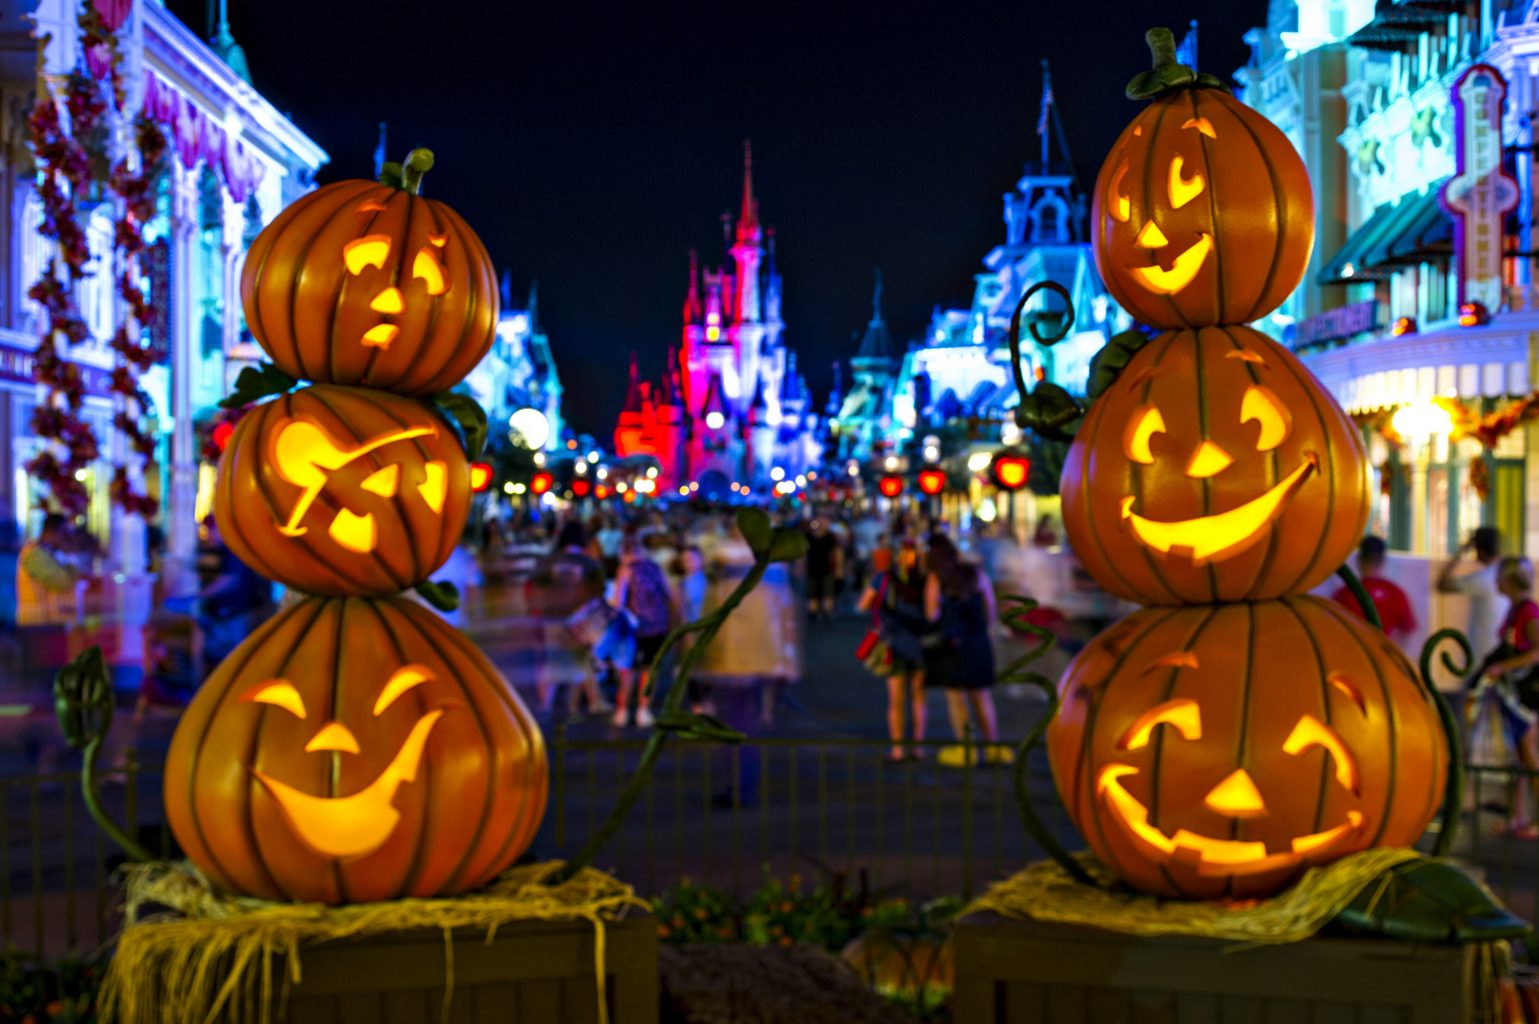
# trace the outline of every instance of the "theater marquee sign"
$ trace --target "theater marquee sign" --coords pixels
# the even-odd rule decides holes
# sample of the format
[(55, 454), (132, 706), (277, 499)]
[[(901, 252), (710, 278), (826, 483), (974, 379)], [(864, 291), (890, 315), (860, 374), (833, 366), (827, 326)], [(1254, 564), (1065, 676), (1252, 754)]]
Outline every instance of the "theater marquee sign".
[(1488, 64), (1474, 64), (1460, 76), (1450, 91), (1455, 114), (1455, 142), (1457, 173), (1442, 187), (1441, 203), (1453, 218), (1460, 304), (1477, 300), (1493, 312), (1500, 307), (1502, 281), (1502, 231), (1504, 214), (1513, 209), (1519, 200), (1518, 183), (1502, 169), (1501, 118), (1508, 86), (1502, 75)]

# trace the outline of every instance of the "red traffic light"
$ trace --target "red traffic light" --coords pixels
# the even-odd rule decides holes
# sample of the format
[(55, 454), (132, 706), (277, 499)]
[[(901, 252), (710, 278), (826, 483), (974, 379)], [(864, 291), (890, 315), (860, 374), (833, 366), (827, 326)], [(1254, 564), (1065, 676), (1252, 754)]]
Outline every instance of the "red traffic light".
[(491, 485), (493, 476), (493, 469), (489, 464), (482, 462), (474, 462), (469, 465), (471, 491), (475, 493), (485, 492)]
[(573, 480), (571, 488), (574, 496), (579, 498), (586, 497), (589, 493), (591, 489), (591, 484), (585, 479), (579, 478)]
[(1030, 467), (1030, 460), (1024, 456), (1003, 454), (995, 457), (992, 464), (992, 474), (997, 485), (1003, 489), (1013, 491), (1021, 489), (1027, 483)]
[(895, 498), (903, 491), (904, 485), (903, 477), (893, 474), (887, 474), (880, 478), (878, 485), (879, 493), (888, 498)]
[(547, 471), (539, 471), (532, 476), (529, 487), (532, 493), (537, 496), (542, 495), (549, 491), (553, 484), (553, 475)]
[(948, 481), (945, 471), (932, 467), (920, 471), (918, 475), (918, 488), (926, 495), (934, 496), (941, 493), (945, 488)]

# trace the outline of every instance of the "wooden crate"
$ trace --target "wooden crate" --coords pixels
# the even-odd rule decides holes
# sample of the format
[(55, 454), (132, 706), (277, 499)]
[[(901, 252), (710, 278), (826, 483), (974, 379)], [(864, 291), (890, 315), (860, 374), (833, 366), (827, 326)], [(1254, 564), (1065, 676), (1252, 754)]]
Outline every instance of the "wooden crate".
[[(454, 935), (452, 1000), (447, 1018), (441, 1017), (445, 990), (445, 943), (440, 932), (421, 930), (319, 944), (305, 949), (301, 957), (302, 981), (293, 987), (282, 1020), (287, 1024), (437, 1024), (443, 1019), (455, 1024), (593, 1024), (599, 1021), (594, 958), (594, 927), (587, 922), (562, 923), (533, 922), (500, 927), (490, 945), (480, 930), (465, 930)], [(631, 913), (623, 921), (606, 924), (606, 990), (610, 1024), (658, 1024), (659, 1002), (656, 922), (650, 915)]]
[(1231, 941), (1180, 937), (1142, 938), (1077, 926), (1007, 920), (987, 913), (959, 920), (955, 930), (956, 978), (953, 1006), (957, 1024), (1404, 1024), (1466, 1024), (1466, 963), (1473, 950), (1455, 946), (1424, 946), (1387, 940), (1318, 938), (1280, 946), (1243, 947)]

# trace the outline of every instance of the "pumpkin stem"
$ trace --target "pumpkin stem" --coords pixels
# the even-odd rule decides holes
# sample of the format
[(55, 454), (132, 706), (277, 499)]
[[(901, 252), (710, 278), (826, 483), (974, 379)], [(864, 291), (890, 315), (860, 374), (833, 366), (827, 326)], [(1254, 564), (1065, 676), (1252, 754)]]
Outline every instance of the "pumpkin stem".
[(1152, 56), (1152, 70), (1137, 75), (1126, 88), (1127, 98), (1150, 100), (1177, 89), (1199, 87), (1223, 87), (1222, 81), (1211, 75), (1202, 74), (1177, 62), (1175, 37), (1169, 28), (1158, 27), (1149, 29), (1144, 36)]
[(1172, 31), (1164, 27), (1157, 27), (1146, 30), (1145, 39), (1151, 53), (1153, 69), (1158, 70), (1169, 65), (1177, 64), (1176, 43)]
[(400, 188), (412, 194), (419, 194), (423, 176), (434, 166), (434, 157), (431, 150), (418, 148), (411, 151), (402, 166)]

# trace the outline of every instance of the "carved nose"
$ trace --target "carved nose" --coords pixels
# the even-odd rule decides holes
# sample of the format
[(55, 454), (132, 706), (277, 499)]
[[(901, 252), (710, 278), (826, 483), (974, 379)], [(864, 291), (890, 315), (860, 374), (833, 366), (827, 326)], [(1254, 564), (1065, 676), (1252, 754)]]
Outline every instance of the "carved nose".
[(1265, 803), (1251, 776), (1243, 769), (1237, 769), (1214, 787), (1205, 797), (1204, 802), (1210, 809), (1225, 815), (1240, 818), (1253, 818), (1266, 814)]
[(1135, 239), (1135, 244), (1141, 247), (1152, 249), (1161, 248), (1169, 244), (1168, 240), (1152, 220), (1141, 229)]
[(347, 727), (335, 721), (326, 724), (305, 746), (305, 752), (336, 751), (356, 754), (360, 751), (356, 738)]
[(1219, 446), (1209, 440), (1204, 440), (1196, 451), (1190, 461), (1186, 472), (1189, 477), (1201, 479), (1213, 476), (1229, 467), (1234, 460)]
[(403, 298), (399, 289), (395, 287), (388, 287), (373, 300), (370, 308), (377, 312), (389, 314), (400, 314), (404, 308)]

